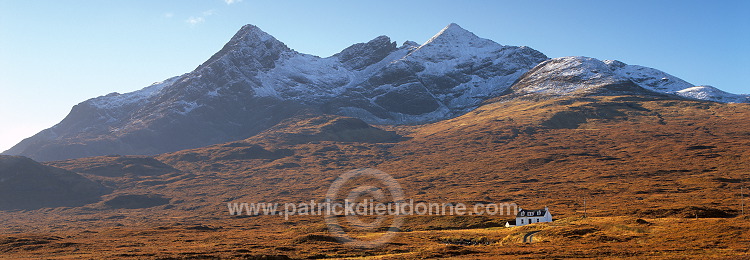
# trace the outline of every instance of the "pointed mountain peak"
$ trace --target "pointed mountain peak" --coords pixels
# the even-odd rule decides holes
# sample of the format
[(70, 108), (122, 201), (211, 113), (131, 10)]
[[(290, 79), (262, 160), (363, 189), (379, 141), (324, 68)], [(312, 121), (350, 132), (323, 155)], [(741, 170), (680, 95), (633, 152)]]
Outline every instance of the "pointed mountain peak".
[(455, 23), (451, 23), (435, 35), (424, 44), (422, 45), (437, 44), (443, 44), (456, 43), (471, 42), (476, 41), (481, 39), (473, 33), (463, 28)]
[(464, 31), (468, 32), (468, 31), (462, 28), (462, 27), (455, 23), (450, 23), (450, 24), (446, 26), (443, 30), (444, 31), (448, 30), (457, 31)]
[(463, 28), (457, 24), (455, 23), (451, 23), (442, 29), (438, 34), (450, 33), (469, 34), (474, 34), (469, 31)]
[(504, 46), (493, 41), (479, 37), (473, 33), (464, 29), (455, 23), (451, 23), (411, 53), (408, 55), (414, 57), (422, 57), (428, 59), (433, 59), (436, 57), (451, 58), (464, 57), (472, 57), (467, 53), (472, 53), (476, 54), (477, 52), (488, 53), (502, 49)]
[(270, 40), (277, 41), (274, 37), (265, 32), (255, 25), (247, 24), (242, 27), (231, 39), (226, 45), (249, 44), (256, 44)]
[(249, 24), (244, 26), (226, 43), (222, 49), (197, 68), (196, 70), (206, 67), (231, 53), (236, 53), (229, 56), (259, 59), (259, 63), (267, 67), (273, 67), (272, 63), (277, 59), (281, 52), (293, 51), (283, 43), (254, 25)]

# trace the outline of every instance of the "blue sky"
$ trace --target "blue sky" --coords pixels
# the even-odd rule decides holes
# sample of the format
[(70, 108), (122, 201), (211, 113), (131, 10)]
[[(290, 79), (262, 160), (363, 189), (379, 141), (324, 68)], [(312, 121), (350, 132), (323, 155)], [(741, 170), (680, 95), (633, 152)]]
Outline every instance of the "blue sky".
[(217, 51), (243, 24), (254, 24), (297, 51), (325, 57), (333, 54), (354, 43), (367, 41), (380, 35), (387, 35), (400, 44), (407, 40), (423, 42), (453, 21), (481, 37), (508, 45), (527, 45), (552, 57), (571, 56), (587, 56), (602, 59), (616, 59), (627, 63), (657, 68), (698, 85), (712, 85), (732, 93), (750, 93), (750, 15), (750, 1), (665, 1), (661, 0), (635, 1), (443, 1), (437, 0), (383, 1), (288, 1), (216, 0), (192, 1), (178, 0), (140, 1), (44, 1), (0, 0), (0, 150), (5, 150), (21, 140), (62, 120), (74, 105), (90, 98), (114, 92), (123, 93), (140, 89), (154, 82), (191, 71)]

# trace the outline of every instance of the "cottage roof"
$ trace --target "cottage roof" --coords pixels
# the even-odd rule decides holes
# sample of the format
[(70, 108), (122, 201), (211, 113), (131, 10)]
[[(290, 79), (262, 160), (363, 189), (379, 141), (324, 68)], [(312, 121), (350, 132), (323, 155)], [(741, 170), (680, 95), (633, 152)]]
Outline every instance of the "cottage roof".
[(517, 214), (517, 217), (529, 217), (529, 216), (533, 217), (538, 216), (543, 216), (546, 214), (547, 210), (546, 207), (545, 209), (529, 210), (524, 209), (520, 209)]

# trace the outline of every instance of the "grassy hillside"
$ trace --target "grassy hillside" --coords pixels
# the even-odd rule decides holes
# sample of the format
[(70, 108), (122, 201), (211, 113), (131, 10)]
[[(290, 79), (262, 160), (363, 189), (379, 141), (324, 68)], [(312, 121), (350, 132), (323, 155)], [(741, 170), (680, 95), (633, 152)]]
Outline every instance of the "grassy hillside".
[[(372, 258), (426, 258), (451, 256), (473, 258), (504, 256), (508, 259), (591, 256), (595, 257), (672, 258), (699, 255), (710, 257), (746, 256), (750, 221), (739, 213), (740, 186), (746, 186), (750, 177), (750, 106), (632, 96), (609, 96), (542, 100), (515, 99), (490, 103), (455, 119), (417, 126), (368, 126), (355, 119), (332, 116), (302, 116), (285, 121), (271, 129), (244, 140), (155, 156), (160, 162), (139, 158), (99, 157), (48, 163), (79, 173), (115, 189), (98, 203), (72, 208), (51, 208), (28, 211), (7, 211), (0, 213), (0, 252), (10, 256), (147, 257), (160, 258), (288, 256), (294, 258), (359, 257)], [(376, 168), (392, 175), (402, 185), (406, 197), (416, 201), (464, 203), (513, 202), (525, 208), (549, 208), (557, 222), (512, 228), (501, 228), (508, 216), (438, 216), (408, 217), (397, 239), (384, 247), (373, 249), (352, 249), (338, 243), (327, 231), (321, 217), (296, 216), (286, 220), (278, 216), (229, 216), (226, 202), (299, 202), (323, 199), (334, 178), (349, 170), (367, 167)], [(532, 244), (523, 243), (524, 234), (537, 230)], [(139, 202), (120, 208), (116, 202), (134, 198)], [(584, 198), (589, 218), (582, 218)], [(138, 174), (133, 170), (146, 169), (154, 173)], [(118, 163), (115, 167), (105, 167), (107, 162)]]

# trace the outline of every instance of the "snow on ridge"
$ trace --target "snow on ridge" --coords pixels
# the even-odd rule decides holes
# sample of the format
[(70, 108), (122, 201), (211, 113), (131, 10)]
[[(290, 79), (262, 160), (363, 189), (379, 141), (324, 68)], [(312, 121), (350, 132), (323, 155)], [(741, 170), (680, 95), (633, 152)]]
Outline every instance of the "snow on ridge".
[[(507, 54), (516, 52), (519, 47), (504, 46), (487, 39), (481, 38), (455, 24), (450, 24), (424, 44), (418, 45), (413, 42), (404, 42), (402, 46), (383, 59), (358, 71), (348, 69), (334, 57), (323, 58), (294, 51), (284, 51), (272, 69), (256, 74), (254, 79), (244, 78), (231, 81), (260, 82), (252, 87), (257, 96), (311, 102), (321, 98), (325, 99), (334, 97), (349, 89), (357, 86), (387, 66), (409, 60), (425, 65), (425, 69), (418, 75), (440, 75), (457, 69), (462, 63), (477, 62), (482, 59), (489, 59), (494, 65), (507, 63), (506, 68), (515, 68), (521, 66), (508, 59)], [(486, 91), (496, 93), (496, 84), (501, 83), (505, 89), (523, 73), (513, 73), (509, 75), (485, 79), (475, 77), (469, 82), (456, 86), (454, 90), (466, 91), (454, 100), (443, 100), (451, 103), (451, 107), (463, 107), (465, 102), (476, 103), (478, 97), (490, 95)], [(140, 102), (157, 94), (165, 87), (174, 83), (180, 77), (174, 77), (137, 91), (124, 94), (112, 94), (90, 100), (95, 107), (103, 109), (112, 109)], [(229, 42), (234, 45), (254, 44), (275, 39), (271, 35), (252, 25), (245, 25)], [(218, 88), (207, 90), (205, 95), (214, 98), (221, 96)], [(226, 62), (224, 57), (212, 58), (198, 68), (205, 67), (219, 60)], [(238, 52), (248, 47), (242, 46), (231, 51)], [(245, 76), (240, 72), (239, 77)]]
[(252, 41), (257, 40), (261, 42), (265, 42), (269, 40), (277, 40), (273, 36), (262, 30), (258, 27), (254, 25), (248, 24), (242, 27), (239, 32), (235, 35), (233, 40), (240, 41)]
[(443, 44), (450, 43), (467, 42), (471, 42), (476, 41), (481, 39), (473, 33), (469, 31), (464, 29), (455, 23), (451, 23), (425, 42), (422, 46), (433, 44)]
[(577, 56), (569, 56), (551, 59), (541, 63), (532, 69), (533, 73), (525, 77), (519, 82), (520, 86), (517, 90), (527, 93), (536, 93), (552, 95), (564, 95), (580, 91), (584, 91), (604, 85), (625, 81), (630, 81), (643, 88), (652, 92), (675, 95), (695, 99), (729, 103), (750, 103), (750, 96), (728, 93), (711, 86), (695, 86), (679, 78), (662, 71), (652, 68), (636, 65), (629, 65), (616, 60), (600, 60), (593, 58)]
[(257, 35), (260, 41), (264, 42), (275, 38), (269, 34), (255, 26), (251, 26), (254, 28), (251, 31)]
[(533, 73), (531, 73), (522, 79), (519, 83), (522, 87), (518, 90), (525, 93), (533, 93), (551, 95), (564, 95), (584, 91), (588, 91), (597, 87), (620, 82), (627, 81), (627, 79), (613, 72), (608, 65), (598, 59), (580, 56), (568, 56), (551, 59), (543, 62), (532, 69)]
[[(534, 57), (523, 51), (524, 47), (505, 46), (488, 39), (481, 38), (453, 22), (421, 45), (408, 41), (385, 58), (358, 71), (348, 69), (339, 61), (332, 57), (323, 58), (294, 51), (283, 46), (282, 55), (272, 69), (259, 73), (254, 79), (242, 78), (245, 82), (261, 82), (252, 87), (258, 97), (272, 97), (313, 102), (317, 99), (334, 97), (351, 88), (356, 87), (370, 76), (394, 63), (404, 62), (419, 63), (424, 70), (417, 72), (418, 76), (437, 76), (454, 71), (465, 64), (490, 62), (495, 66), (500, 65), (512, 73), (508, 75), (485, 78), (472, 76), (469, 82), (462, 83), (452, 89), (452, 94), (437, 95), (441, 102), (452, 108), (464, 107), (486, 97), (497, 94), (507, 88), (526, 71), (527, 64), (513, 59), (518, 54)], [(583, 57), (560, 57), (561, 63), (547, 63), (548, 74), (555, 70), (562, 72), (559, 76), (569, 76), (574, 75), (592, 84), (602, 80), (596, 84), (628, 79), (646, 89), (661, 93), (699, 97), (720, 96), (726, 98), (714, 98), (709, 100), (748, 100), (742, 96), (727, 93), (721, 94), (705, 88), (686, 90), (695, 86), (676, 77), (656, 69), (635, 65), (629, 65), (613, 60), (600, 60)], [(138, 91), (122, 94), (115, 93), (89, 100), (93, 106), (103, 109), (112, 109), (141, 102), (157, 94), (165, 87), (174, 83), (180, 77), (173, 77), (162, 82), (158, 82)], [(238, 49), (232, 50), (237, 52), (267, 41), (278, 41), (272, 36), (254, 25), (244, 25), (230, 42), (241, 45)], [(526, 87), (526, 91), (551, 91), (561, 94), (576, 90), (550, 85), (550, 80), (548, 85)], [(205, 94), (211, 97), (220, 97), (219, 89), (210, 89)], [(250, 46), (243, 46), (251, 42)]]
[[(470, 81), (461, 83), (451, 89), (448, 94), (433, 94), (430, 89), (426, 89), (442, 106), (448, 106), (437, 110), (463, 110), (472, 108), (489, 96), (499, 94), (508, 88), (518, 78), (537, 62), (546, 58), (520, 47), (506, 46), (479, 37), (452, 23), (422, 46), (408, 41), (379, 61), (357, 70), (348, 69), (335, 55), (325, 58), (299, 53), (288, 53), (278, 60), (274, 68), (257, 75), (261, 83), (254, 88), (256, 95), (273, 97), (288, 100), (299, 100), (306, 103), (318, 103), (342, 94), (351, 89), (355, 89), (373, 76), (392, 66), (396, 70), (403, 69), (412, 70), (419, 77), (441, 77), (448, 73), (461, 71), (466, 66), (494, 67), (507, 73), (490, 76), (471, 75)], [(446, 112), (432, 113), (428, 116), (400, 115), (395, 112), (392, 116), (399, 117), (398, 122), (412, 120), (421, 121), (447, 115)], [(375, 92), (389, 92), (394, 86), (387, 85), (373, 86)], [(374, 120), (375, 116), (369, 116), (353, 108), (341, 110), (354, 115), (359, 114)], [(413, 67), (415, 63), (422, 68)]]
[[(331, 96), (340, 92), (339, 87), (349, 84), (351, 72), (345, 68), (341, 62), (335, 57), (322, 58), (312, 55), (297, 53), (296, 54), (287, 56), (278, 60), (276, 66), (266, 73), (257, 75), (261, 82), (260, 86), (255, 89), (257, 96), (270, 96), (283, 99), (292, 98), (311, 98), (325, 96)], [(290, 95), (293, 93), (297, 95)]]
[(672, 94), (688, 98), (727, 103), (745, 103), (750, 102), (748, 96), (734, 94), (726, 92), (712, 86), (697, 86), (679, 78), (660, 70), (648, 67), (636, 65), (629, 65), (619, 61), (613, 60), (605, 60), (604, 62), (616, 73), (629, 79), (643, 88), (659, 93)]
[(571, 56), (558, 58), (547, 61), (545, 66), (540, 69), (540, 72), (545, 72), (552, 73), (558, 76), (576, 76), (580, 77), (584, 80), (600, 79), (611, 75), (609, 68), (600, 60), (594, 58), (579, 56)]
[[(507, 71), (508, 75), (481, 76), (472, 75), (470, 80), (453, 87), (448, 94), (434, 94), (440, 103), (454, 109), (462, 109), (476, 104), (483, 99), (504, 91), (527, 70), (529, 57), (536, 62), (537, 55), (525, 51), (523, 47), (505, 46), (488, 39), (484, 39), (452, 23), (421, 45), (408, 41), (383, 59), (360, 70), (347, 69), (335, 56), (324, 58), (292, 51), (281, 51), (281, 55), (270, 70), (260, 72), (252, 79), (243, 77), (232, 81), (260, 82), (252, 88), (258, 97), (269, 97), (313, 103), (340, 95), (349, 89), (356, 87), (373, 75), (394, 63), (406, 62), (420, 64), (424, 68), (416, 73), (419, 77), (442, 76), (468, 64), (484, 65), (488, 62)], [(714, 100), (748, 100), (726, 92), (720, 93), (705, 88), (686, 90), (695, 86), (671, 75), (655, 69), (609, 60), (602, 61), (592, 58), (573, 56), (544, 61), (541, 73), (550, 73), (557, 77), (575, 76), (586, 83), (573, 86), (549, 80), (525, 87), (523, 91), (564, 94), (587, 89), (586, 84), (594, 86), (628, 79), (646, 89), (658, 92)], [(181, 77), (173, 77), (140, 90), (124, 94), (113, 94), (89, 100), (93, 106), (103, 109), (112, 109), (141, 102), (157, 94), (165, 87), (173, 84)], [(255, 26), (246, 24), (235, 37), (234, 43), (243, 42), (257, 43), (277, 39)], [(221, 95), (217, 89), (207, 89), (205, 95), (216, 98)], [(726, 98), (708, 98), (709, 96)]]
[(160, 82), (156, 82), (142, 89), (122, 94), (116, 92), (88, 100), (89, 103), (95, 107), (101, 109), (114, 109), (142, 101), (156, 95), (166, 87), (173, 84), (183, 76), (176, 76)]
[(624, 77), (631, 79), (633, 82), (646, 89), (661, 93), (674, 94), (681, 90), (695, 86), (679, 78), (659, 70), (652, 68), (636, 65), (630, 65), (614, 60), (604, 60), (604, 63), (608, 64), (614, 72)]
[(703, 100), (707, 100), (726, 103), (746, 103), (750, 102), (750, 96), (746, 95), (739, 95), (726, 92), (712, 86), (704, 85), (700, 86), (697, 86), (686, 88), (676, 92), (677, 95), (688, 98)]

